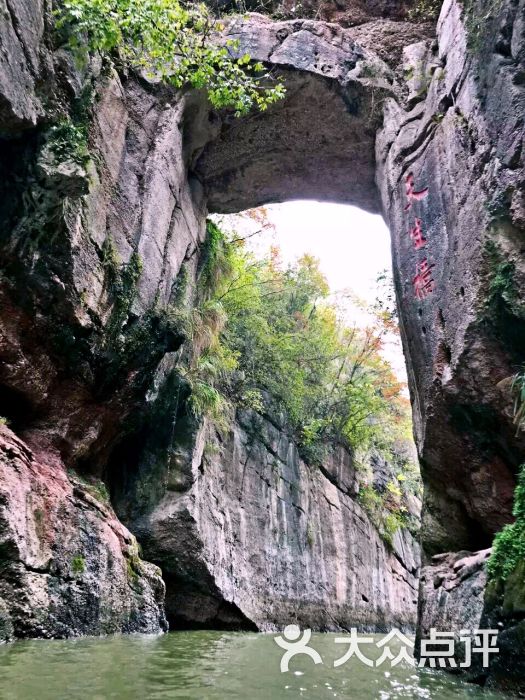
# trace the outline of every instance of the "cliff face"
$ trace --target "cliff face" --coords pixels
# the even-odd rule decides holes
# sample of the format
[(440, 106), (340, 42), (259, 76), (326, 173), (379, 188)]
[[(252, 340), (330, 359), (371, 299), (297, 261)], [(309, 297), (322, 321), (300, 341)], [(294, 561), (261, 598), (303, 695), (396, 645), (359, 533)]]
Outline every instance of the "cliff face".
[[(0, 529), (1, 557), (0, 570), (4, 636), (63, 636), (124, 631), (157, 632), (165, 628), (163, 579), (158, 568), (141, 561), (135, 537), (118, 521), (99, 486), (112, 449), (130, 430), (160, 360), (183, 341), (178, 333), (155, 308), (154, 300), (163, 306), (183, 261), (190, 271), (196, 263), (194, 254), (204, 234), (204, 212), (199, 194), (188, 182), (182, 145), (185, 102), (131, 79), (126, 87), (113, 72), (101, 74), (97, 61), (80, 72), (64, 52), (50, 50), (50, 7), (42, 2), (10, 3), (2, 22), (2, 77), (0, 170), (1, 174), (0, 219), (2, 267), (0, 339), (0, 412), (18, 438), (8, 431), (3, 443)], [(89, 126), (89, 159), (78, 144), (81, 129)], [(140, 276), (140, 260), (147, 261), (147, 274)]]
[[(77, 469), (87, 480), (103, 478), (111, 487), (116, 507), (144, 543), (147, 555), (165, 567), (169, 616), (175, 624), (198, 623), (268, 627), (302, 614), (301, 622), (337, 628), (357, 619), (364, 625), (411, 624), (417, 552), (408, 539), (396, 542), (394, 555), (385, 548), (353, 497), (352, 465), (339, 455), (319, 473), (303, 464), (282, 431), (261, 420), (256, 438), (242, 421), (221, 445), (203, 428), (197, 436), (184, 411), (184, 392), (171, 373), (185, 336), (169, 314), (183, 283), (190, 306), (207, 211), (235, 211), (269, 201), (308, 196), (350, 203), (384, 214), (392, 231), (394, 267), (418, 444), (425, 482), (424, 545), (428, 554), (485, 548), (510, 515), (515, 477), (524, 445), (513, 424), (509, 379), (523, 363), (523, 275), (521, 236), (524, 227), (523, 102), (525, 3), (521, 0), (445, 1), (435, 39), (428, 40), (429, 25), (412, 22), (401, 2), (385, 17), (381, 3), (349, 3), (343, 10), (371, 14), (339, 25), (303, 19), (275, 22), (258, 15), (229, 23), (225, 33), (240, 40), (241, 47), (282, 74), (288, 85), (287, 98), (264, 113), (237, 120), (211, 112), (202, 94), (180, 94), (135, 75), (119, 75), (95, 59), (82, 71), (50, 43), (49, 7), (39, 0), (9, 1), (1, 31), (0, 74), (0, 217), (2, 268), (0, 347), (0, 409), (37, 464)], [(80, 545), (74, 539), (52, 550), (65, 571)], [(422, 587), (430, 618), (440, 618), (432, 598), (440, 588)], [(89, 159), (77, 142), (80, 125), (89, 127)], [(96, 631), (97, 621), (77, 623), (76, 631)], [(114, 515), (108, 510), (97, 540)], [(14, 469), (10, 478), (32, 484)], [(8, 549), (8, 569), (19, 558)]]
[[(408, 48), (405, 54), (414, 85), (410, 111), (402, 110), (391, 100), (386, 106), (386, 124), (378, 140), (378, 159), (384, 206), (392, 231), (396, 281), (402, 316), (402, 332), (408, 353), (416, 433), (426, 488), (425, 543), (428, 550), (435, 553), (450, 548), (477, 548), (490, 545), (492, 536), (510, 517), (515, 473), (523, 455), (523, 439), (512, 424), (512, 399), (508, 380), (522, 363), (521, 343), (523, 286), (520, 242), (523, 191), (522, 118), (525, 95), (519, 77), (523, 68), (523, 7), (515, 3), (499, 3), (487, 26), (477, 27), (458, 3), (445, 2), (438, 27), (438, 45), (429, 53), (421, 46)], [(427, 259), (433, 287), (425, 298), (416, 298), (414, 280), (423, 261)], [(406, 178), (413, 172), (416, 190), (429, 189), (419, 202), (406, 196)], [(419, 220), (423, 245), (410, 234)]]
[(58, 455), (47, 449), (40, 455), (32, 451), (7, 428), (0, 426), (0, 641), (14, 637), (57, 637), (120, 632), (157, 632), (167, 627), (164, 615), (164, 585), (159, 568), (140, 559), (136, 539), (118, 520), (100, 490), (78, 478), (68, 474)]
[(114, 490), (117, 507), (141, 541), (147, 558), (161, 565), (169, 589), (165, 606), (171, 626), (238, 626), (268, 630), (293, 622), (323, 630), (346, 629), (355, 624), (365, 629), (415, 628), (420, 548), (406, 529), (397, 532), (390, 547), (382, 539), (357, 500), (358, 484), (353, 458), (343, 449), (338, 447), (319, 469), (305, 464), (283, 426), (252, 412), (240, 412), (232, 430), (222, 438), (210, 424), (198, 427), (191, 442), (176, 447), (176, 456), (166, 473), (154, 476), (166, 484), (165, 494), (152, 509), (138, 495), (147, 491), (152, 469), (142, 462), (121, 487)]
[(437, 28), (438, 41), (432, 46), (421, 44), (406, 48), (404, 55), (410, 93), (403, 109), (391, 100), (385, 107), (385, 125), (377, 140), (377, 155), (384, 210), (392, 232), (394, 265), (414, 411), (415, 428), (426, 492), (423, 514), (423, 544), (427, 554), (436, 554), (421, 571), (419, 626), (421, 636), (430, 629), (501, 628), (501, 652), (488, 671), (474, 668), (472, 675), (515, 692), (523, 689), (523, 668), (517, 660), (522, 652), (522, 607), (504, 603), (510, 599), (519, 600), (523, 590), (523, 572), (517, 571), (506, 586), (498, 586), (485, 597), (487, 551), (472, 551), (491, 546), (493, 534), (511, 519), (515, 474), (523, 459), (523, 437), (513, 424), (512, 376), (523, 366), (523, 275), (522, 254), (524, 165), (522, 148), (525, 93), (522, 86), (525, 6), (521, 2), (463, 3), (445, 2)]
[[(2, 536), (7, 542), (2, 570), (3, 626), (16, 636), (62, 636), (118, 630), (161, 630), (163, 586), (156, 569), (141, 561), (132, 535), (119, 524), (99, 488), (102, 478), (110, 488), (118, 510), (144, 547), (145, 556), (163, 565), (169, 618), (173, 624), (269, 628), (296, 619), (328, 630), (358, 621), (363, 627), (414, 626), (418, 548), (407, 533), (397, 535), (391, 553), (357, 502), (350, 456), (337, 455), (325, 469), (339, 471), (329, 477), (302, 463), (286, 434), (262, 420), (256, 437), (239, 423), (222, 446), (212, 436), (206, 439), (217, 453), (203, 457), (205, 428), (197, 433), (186, 415), (185, 394), (172, 371), (185, 336), (172, 318), (173, 303), (182, 285), (190, 307), (209, 200), (218, 202), (226, 196), (228, 180), (237, 206), (254, 197), (278, 197), (278, 191), (263, 185), (242, 195), (242, 181), (221, 172), (225, 150), (211, 150), (236, 123), (211, 113), (202, 95), (183, 95), (135, 76), (120, 76), (95, 61), (79, 71), (65, 52), (50, 47), (47, 6), (12, 4), (8, 26), (10, 59), (3, 72), (1, 225), (3, 274), (0, 342), (2, 413), (17, 436), (17, 448), (26, 460), (23, 470), (6, 447), (6, 488)], [(342, 135), (350, 145), (368, 128), (367, 148), (352, 152), (363, 161), (361, 176), (339, 183), (334, 171), (328, 188), (353, 187), (362, 207), (377, 209), (378, 199), (373, 180), (373, 126), (380, 113), (366, 86), (390, 92), (391, 69), (351, 37), (321, 23), (274, 25), (259, 17), (246, 27), (246, 37), (265, 39), (253, 56), (263, 55), (279, 33), (273, 59), (290, 80), (290, 96), (270, 128), (260, 125), (265, 140), (307, 105), (311, 116), (327, 97), (336, 111), (318, 141), (318, 149), (346, 122)], [(289, 162), (270, 154), (279, 172), (295, 171), (311, 157), (304, 145)], [(27, 14), (40, 17), (37, 34), (23, 30)], [(297, 176), (284, 196), (300, 193), (305, 186)], [(89, 129), (88, 155), (78, 142), (85, 124)], [(9, 72), (16, 63), (28, 78), (16, 81)], [(307, 56), (301, 46), (308, 48), (309, 69), (295, 76)], [(312, 194), (324, 179), (317, 176), (308, 189)], [(86, 604), (86, 593), (95, 579), (98, 584)], [(22, 530), (14, 522), (18, 516), (26, 522)], [(239, 136), (242, 151), (250, 139)], [(358, 75), (367, 66), (372, 77)], [(52, 475), (62, 487), (52, 489)], [(254, 440), (256, 459), (247, 443)], [(318, 88), (324, 92), (309, 105)]]

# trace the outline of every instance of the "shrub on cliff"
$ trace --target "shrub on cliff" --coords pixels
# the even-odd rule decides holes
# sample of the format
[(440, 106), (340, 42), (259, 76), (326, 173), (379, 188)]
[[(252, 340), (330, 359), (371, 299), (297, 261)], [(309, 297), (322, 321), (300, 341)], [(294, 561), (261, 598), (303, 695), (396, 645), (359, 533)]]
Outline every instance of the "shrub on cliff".
[(516, 518), (515, 522), (504, 527), (502, 531), (497, 534), (494, 540), (492, 553), (488, 563), (488, 574), (490, 579), (505, 581), (508, 577), (517, 567), (519, 563), (525, 560), (525, 464), (520, 469), (515, 495), (513, 514)]
[[(207, 416), (219, 428), (227, 428), (236, 408), (249, 408), (286, 426), (305, 460), (312, 465), (321, 464), (331, 445), (342, 444), (364, 459), (360, 474), (361, 489), (359, 499), (384, 539), (391, 544), (396, 529), (411, 522), (408, 512), (409, 494), (419, 494), (419, 472), (412, 456), (410, 407), (390, 366), (380, 355), (384, 331), (392, 328), (392, 312), (384, 308), (377, 310), (376, 324), (364, 330), (347, 326), (342, 313), (330, 298), (330, 290), (315, 258), (305, 255), (294, 265), (282, 266), (277, 248), (266, 258), (260, 259), (247, 251), (242, 239), (228, 237), (210, 220), (198, 273), (197, 303), (188, 310), (185, 323), (188, 340), (177, 370), (190, 387), (189, 405), (196, 417)], [(391, 467), (391, 479), (380, 492), (375, 490), (369, 464), (372, 450), (378, 459), (382, 454)]]
[(402, 386), (381, 354), (382, 339), (389, 322), (382, 315), (373, 326), (363, 330), (345, 324), (336, 305), (330, 301), (330, 291), (316, 259), (305, 254), (295, 265), (285, 267), (280, 263), (278, 251), (274, 250), (268, 259), (258, 259), (248, 252), (241, 241), (229, 242), (215, 224), (210, 221), (198, 286), (201, 302), (195, 313), (211, 304), (217, 312), (222, 309), (221, 321), (209, 332), (194, 326), (191, 336), (192, 355), (188, 363), (196, 372), (203, 366), (211, 383), (234, 405), (249, 405), (262, 410), (262, 394), (271, 397), (274, 407), (286, 415), (286, 421), (305, 456), (315, 462), (319, 447), (328, 443), (341, 442), (352, 448), (392, 450), (395, 443), (410, 438), (411, 426), (408, 402), (402, 395)]
[(176, 0), (65, 0), (58, 11), (57, 29), (65, 32), (70, 47), (82, 56), (89, 50), (112, 56), (116, 62), (145, 72), (149, 77), (167, 82), (178, 88), (189, 87), (206, 89), (211, 103), (215, 108), (232, 107), (238, 115), (247, 113), (253, 106), (263, 110), (283, 96), (285, 90), (280, 82), (274, 82), (261, 63), (252, 63), (248, 54), (237, 56), (238, 43), (231, 40), (221, 43), (211, 42), (211, 35), (221, 29), (204, 4), (183, 4)]

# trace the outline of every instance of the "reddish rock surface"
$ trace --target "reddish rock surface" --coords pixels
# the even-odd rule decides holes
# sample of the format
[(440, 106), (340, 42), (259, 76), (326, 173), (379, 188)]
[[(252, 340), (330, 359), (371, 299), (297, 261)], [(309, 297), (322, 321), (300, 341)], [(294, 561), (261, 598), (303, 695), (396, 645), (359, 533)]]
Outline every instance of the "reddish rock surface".
[(42, 448), (34, 452), (3, 425), (0, 430), (0, 597), (6, 636), (27, 637), (60, 637), (119, 632), (157, 632), (165, 628), (164, 611), (164, 585), (159, 568), (140, 559), (136, 539), (117, 519), (99, 484), (90, 484), (68, 474), (55, 450)]

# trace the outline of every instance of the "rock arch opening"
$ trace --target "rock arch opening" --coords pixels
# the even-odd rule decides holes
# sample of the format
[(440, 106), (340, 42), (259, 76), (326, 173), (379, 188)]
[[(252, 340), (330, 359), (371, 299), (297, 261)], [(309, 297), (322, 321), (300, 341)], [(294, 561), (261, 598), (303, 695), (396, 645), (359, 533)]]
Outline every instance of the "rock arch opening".
[[(461, 315), (456, 298), (466, 305), (468, 280), (475, 279), (481, 294), (481, 270), (487, 258), (481, 247), (470, 257), (466, 247), (458, 252), (457, 223), (458, 205), (446, 198), (448, 183), (466, 179), (464, 186), (481, 205), (484, 195), (468, 178), (471, 171), (461, 138), (455, 145), (455, 158), (445, 164), (441, 155), (451, 133), (460, 132), (458, 95), (473, 114), (476, 102), (460, 79), (459, 66), (447, 64), (456, 49), (467, 51), (465, 33), (455, 47), (445, 33), (460, 21), (461, 8), (453, 1), (446, 4), (438, 29), (441, 39), (433, 45), (421, 42), (407, 48), (402, 73), (399, 54), (388, 64), (380, 58), (385, 52), (367, 34), (307, 20), (276, 22), (257, 16), (231, 22), (226, 34), (240, 41), (241, 48), (284, 77), (290, 89), (285, 100), (266, 113), (239, 120), (224, 118), (207, 144), (193, 150), (190, 167), (203, 187), (209, 212), (231, 213), (270, 202), (307, 198), (352, 204), (370, 212), (384, 214), (392, 232), (396, 292), (401, 313), (401, 331), (407, 357), (416, 431), (428, 493), (424, 535), (430, 552), (488, 546), (493, 536), (509, 519), (519, 450), (503, 448), (498, 432), (511, 442), (509, 417), (502, 414), (491, 388), (484, 397), (476, 394), (468, 374), (469, 332), (484, 338), (474, 352), (477, 357), (494, 346), (494, 337), (475, 309)], [(413, 189), (429, 190), (424, 202), (407, 202), (407, 177), (413, 177)], [(484, 226), (479, 207), (459, 214), (472, 220), (460, 226)], [(502, 361), (495, 372), (500, 380), (511, 375), (516, 362), (511, 358)], [(481, 493), (478, 482), (482, 473), (496, 475), (494, 490)], [(480, 417), (475, 432), (455, 417), (472, 413)], [(413, 288), (417, 278), (425, 288)], [(449, 288), (454, 278), (455, 292)]]
[(376, 182), (375, 134), (382, 121), (382, 105), (386, 96), (395, 94), (397, 86), (394, 72), (377, 55), (357, 43), (349, 33), (334, 25), (305, 21), (274, 23), (260, 15), (250, 20), (231, 22), (226, 37), (238, 40), (242, 51), (246, 50), (256, 59), (262, 61), (285, 81), (287, 92), (285, 99), (266, 112), (242, 118), (225, 118), (215, 139), (194, 155), (193, 170), (203, 184), (209, 211), (221, 213), (237, 212), (263, 204), (294, 199), (312, 199), (353, 204), (369, 212), (378, 213), (382, 207)]

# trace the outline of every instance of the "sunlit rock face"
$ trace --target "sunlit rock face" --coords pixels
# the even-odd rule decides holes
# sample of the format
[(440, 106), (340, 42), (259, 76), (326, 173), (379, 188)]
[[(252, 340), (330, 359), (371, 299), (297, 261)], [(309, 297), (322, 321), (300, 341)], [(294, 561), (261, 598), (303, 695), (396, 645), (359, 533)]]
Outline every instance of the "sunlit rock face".
[(41, 99), (37, 94), (37, 85), (45, 76), (49, 54), (44, 48), (45, 12), (45, 4), (40, 0), (21, 0), (15, 3), (3, 3), (2, 14), (2, 21), (0, 25), (0, 44), (2, 48), (0, 55), (0, 120), (2, 131), (7, 131), (34, 126), (44, 113)]

